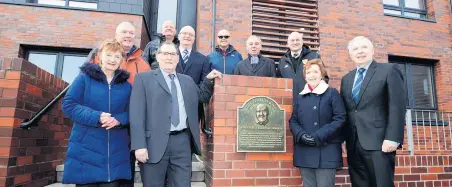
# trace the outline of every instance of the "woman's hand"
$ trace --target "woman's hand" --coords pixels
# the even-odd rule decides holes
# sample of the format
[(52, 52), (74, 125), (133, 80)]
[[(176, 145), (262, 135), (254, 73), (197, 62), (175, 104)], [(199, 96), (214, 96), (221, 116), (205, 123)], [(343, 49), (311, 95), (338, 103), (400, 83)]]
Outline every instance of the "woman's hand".
[(117, 126), (121, 123), (113, 117), (107, 117), (103, 119), (104, 120), (100, 122), (102, 122), (102, 126), (104, 129), (105, 127), (107, 131), (108, 130), (115, 127), (116, 126)]

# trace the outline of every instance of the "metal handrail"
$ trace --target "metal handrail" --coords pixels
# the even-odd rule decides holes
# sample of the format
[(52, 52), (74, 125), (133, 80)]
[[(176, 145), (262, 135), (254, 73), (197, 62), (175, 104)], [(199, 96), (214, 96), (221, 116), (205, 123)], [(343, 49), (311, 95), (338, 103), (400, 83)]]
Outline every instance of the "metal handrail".
[(25, 130), (27, 130), (31, 129), (32, 126), (36, 126), (40, 119), (42, 118), (43, 114), (45, 114), (49, 108), (50, 108), (56, 103), (57, 103), (60, 98), (64, 96), (67, 91), (70, 87), (70, 85), (69, 84), (66, 88), (53, 99), (44, 107), (37, 112), (31, 119), (27, 119), (23, 120), (19, 127)]

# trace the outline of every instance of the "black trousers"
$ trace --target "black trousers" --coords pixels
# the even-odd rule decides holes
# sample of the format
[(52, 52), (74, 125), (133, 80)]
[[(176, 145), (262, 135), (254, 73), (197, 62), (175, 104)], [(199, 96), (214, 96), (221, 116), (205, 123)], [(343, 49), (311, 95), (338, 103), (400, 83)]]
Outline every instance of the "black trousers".
[(98, 183), (82, 184), (76, 184), (76, 187), (117, 187), (119, 186), (119, 182), (118, 181), (114, 181), (112, 182)]
[(394, 187), (394, 182), (395, 158), (396, 152), (386, 153), (379, 150), (365, 150), (361, 145), (356, 131), (353, 136), (352, 147), (347, 150), (347, 157), (349, 168), (349, 172), (351, 179), (352, 187)]

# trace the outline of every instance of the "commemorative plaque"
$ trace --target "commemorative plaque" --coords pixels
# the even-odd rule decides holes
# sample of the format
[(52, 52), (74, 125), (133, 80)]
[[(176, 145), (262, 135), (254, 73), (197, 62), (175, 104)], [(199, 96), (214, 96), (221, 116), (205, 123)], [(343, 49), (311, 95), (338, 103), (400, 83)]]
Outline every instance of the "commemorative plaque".
[(285, 113), (274, 100), (268, 97), (258, 96), (250, 99), (243, 104), (242, 107), (238, 107), (237, 124), (237, 152), (286, 152), (286, 126)]

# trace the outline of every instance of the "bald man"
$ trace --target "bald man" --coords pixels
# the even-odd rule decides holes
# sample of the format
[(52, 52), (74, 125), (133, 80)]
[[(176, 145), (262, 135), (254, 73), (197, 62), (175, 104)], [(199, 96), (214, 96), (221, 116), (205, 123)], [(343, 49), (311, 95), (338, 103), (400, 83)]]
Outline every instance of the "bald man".
[(212, 68), (217, 70), (224, 74), (233, 74), (235, 68), (238, 63), (239, 62), (243, 60), (242, 56), (230, 43), (231, 39), (231, 35), (229, 31), (224, 29), (218, 32), (217, 37), (217, 41), (218, 45), (216, 46), (214, 51), (207, 56), (212, 66)]
[(176, 72), (188, 75), (194, 80), (196, 84), (200, 84), (206, 76), (211, 70), (210, 64), (206, 56), (194, 50), (193, 49), (193, 45), (195, 41), (195, 30), (190, 26), (185, 26), (179, 31), (178, 37), (180, 44), (178, 48), (179, 52), (179, 64), (177, 65)]
[[(147, 71), (151, 69), (149, 65), (141, 58), (143, 51), (134, 44), (135, 40), (135, 27), (129, 22), (122, 22), (117, 26), (115, 34), (115, 39), (121, 44), (123, 48), (126, 53), (126, 58), (121, 63), (120, 68), (125, 70), (130, 73), (130, 77), (128, 80), (129, 83), (133, 84), (135, 75), (140, 72)], [(94, 48), (89, 54), (86, 60), (88, 62), (99, 64), (100, 62), (98, 55), (97, 57), (98, 48)]]
[[(304, 63), (312, 59), (319, 58), (321, 57), (318, 53), (311, 51), (310, 47), (303, 43), (303, 34), (296, 32), (292, 32), (288, 37), (287, 42), (287, 46), (289, 49), (285, 55), (281, 57), (278, 68), (282, 77), (285, 78), (289, 78), (294, 79), (293, 84), (293, 88), (294, 98), (300, 93), (305, 86), (306, 82), (303, 76), (303, 71)], [(328, 80), (327, 74), (324, 79)]]
[(245, 59), (238, 63), (234, 71), (234, 75), (256, 76), (265, 77), (276, 77), (276, 70), (274, 61), (261, 55), (260, 52), (262, 48), (262, 42), (260, 38), (252, 34), (246, 41), (246, 47), (248, 54), (248, 58)]
[(174, 23), (170, 20), (166, 20), (162, 25), (161, 29), (161, 34), (157, 34), (146, 46), (143, 53), (143, 59), (148, 62), (153, 70), (159, 68), (159, 66), (156, 60), (156, 52), (161, 44), (164, 43), (172, 43), (176, 45), (176, 46), (179, 45), (179, 41), (176, 35), (176, 27)]

